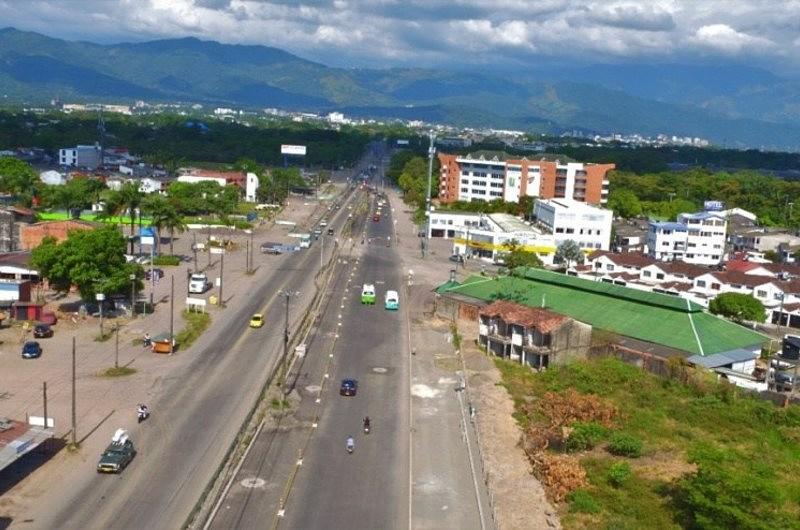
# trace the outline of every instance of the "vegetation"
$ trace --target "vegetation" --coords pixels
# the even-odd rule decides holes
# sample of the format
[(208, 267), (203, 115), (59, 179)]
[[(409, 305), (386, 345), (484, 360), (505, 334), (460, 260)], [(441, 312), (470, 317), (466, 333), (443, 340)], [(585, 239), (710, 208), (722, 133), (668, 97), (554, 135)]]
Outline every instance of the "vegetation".
[(100, 200), (101, 192), (106, 189), (104, 183), (97, 179), (82, 177), (72, 179), (63, 185), (45, 185), (41, 183), (36, 186), (41, 206), (53, 209), (61, 209), (71, 212), (77, 209), (80, 218), (80, 211), (90, 209), (92, 204)]
[(131, 367), (123, 366), (118, 367), (111, 367), (105, 370), (101, 374), (101, 376), (110, 378), (126, 376), (134, 374), (138, 371)]
[(641, 213), (655, 217), (674, 220), (679, 213), (697, 211), (705, 200), (719, 200), (724, 202), (727, 208), (738, 207), (756, 213), (761, 224), (800, 227), (800, 208), (789, 208), (790, 198), (800, 196), (800, 181), (788, 181), (753, 171), (742, 171), (730, 173), (724, 171), (712, 172), (701, 168), (687, 171), (636, 174), (627, 172), (612, 172), (609, 178), (611, 192), (608, 203), (618, 216), (631, 217)]
[(539, 257), (533, 252), (525, 251), (522, 247), (516, 240), (512, 240), (507, 244), (508, 252), (501, 255), (506, 267), (510, 270), (521, 267), (543, 268), (543, 263)]
[(35, 170), (28, 164), (15, 158), (14, 157), (0, 157), (0, 192), (5, 193), (32, 196), (34, 191), (34, 185), (38, 180), (38, 176)]
[(86, 301), (94, 301), (96, 292), (108, 295), (129, 293), (131, 286), (130, 274), (135, 275), (137, 283), (136, 289), (141, 291), (142, 266), (134, 263), (125, 263), (125, 240), (116, 226), (105, 226), (94, 230), (77, 230), (70, 232), (66, 240), (60, 243), (51, 237), (45, 238), (41, 244), (32, 251), (31, 264), (49, 283), (55, 291), (66, 292), (73, 286), (77, 286), (82, 299)]
[(763, 304), (757, 299), (751, 295), (739, 293), (722, 293), (714, 298), (709, 305), (709, 311), (714, 314), (724, 316), (739, 322), (745, 321), (762, 322), (766, 321), (766, 313)]
[(153, 262), (153, 266), (176, 266), (180, 265), (181, 259), (179, 256), (169, 255), (160, 255), (154, 257)]
[[(722, 529), (800, 528), (800, 407), (792, 405), (782, 409), (716, 380), (710, 373), (677, 363), (671, 364), (672, 378), (661, 378), (611, 358), (576, 363), (567, 367), (552, 367), (538, 374), (516, 363), (498, 359), (496, 363), (515, 404), (515, 416), (524, 430), (522, 445), (531, 459), (534, 470), (548, 485), (568, 484), (562, 520), (563, 528), (667, 528)], [(559, 481), (565, 467), (542, 466), (553, 459), (575, 458), (585, 473), (585, 480)], [(585, 450), (568, 444), (571, 437), (592, 441)], [(563, 443), (551, 443), (563, 438), (569, 432)], [(622, 458), (611, 452), (626, 454)]]
[(183, 349), (189, 348), (202, 334), (210, 325), (211, 321), (211, 316), (207, 313), (201, 313), (188, 311), (184, 311), (182, 315), (187, 325), (181, 331), (176, 334), (175, 339), (176, 343)]
[(585, 261), (585, 256), (578, 243), (573, 240), (565, 240), (557, 248), (554, 257), (554, 263), (564, 263), (568, 269), (572, 263), (581, 264)]

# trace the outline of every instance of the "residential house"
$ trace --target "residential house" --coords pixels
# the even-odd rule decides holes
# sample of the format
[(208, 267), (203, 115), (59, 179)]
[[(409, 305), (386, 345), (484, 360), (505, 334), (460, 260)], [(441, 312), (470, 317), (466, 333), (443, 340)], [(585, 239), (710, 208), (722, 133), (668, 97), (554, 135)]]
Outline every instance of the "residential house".
[(489, 351), (501, 356), (537, 369), (543, 369), (549, 366), (563, 365), (586, 356), (591, 345), (591, 326), (545, 309), (531, 307), (503, 300), (499, 300), (479, 310), (479, 343)]
[(763, 228), (754, 228), (732, 233), (730, 239), (732, 244), (736, 250), (752, 250), (760, 252), (775, 251), (776, 253), (781, 245), (800, 245), (800, 236), (780, 228)]
[(649, 256), (662, 261), (684, 261), (688, 263), (703, 265), (717, 265), (724, 259), (726, 231), (727, 223), (725, 217), (716, 212), (701, 212), (693, 214), (683, 213), (678, 216), (677, 222), (651, 222), (647, 243)]

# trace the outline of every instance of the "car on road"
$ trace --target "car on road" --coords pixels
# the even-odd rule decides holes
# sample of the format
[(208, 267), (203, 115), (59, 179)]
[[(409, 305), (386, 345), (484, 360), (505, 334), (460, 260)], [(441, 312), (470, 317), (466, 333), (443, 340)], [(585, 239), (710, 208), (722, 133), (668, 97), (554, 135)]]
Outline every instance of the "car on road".
[(47, 324), (41, 323), (37, 323), (34, 328), (33, 333), (34, 338), (47, 338), (52, 337), (54, 333), (52, 328)]
[(452, 262), (459, 263), (463, 263), (464, 261), (464, 256), (460, 254), (454, 254), (449, 257), (449, 260)]
[(264, 318), (262, 314), (258, 313), (257, 313), (252, 316), (250, 320), (249, 325), (251, 328), (259, 328), (263, 327), (264, 323)]
[(261, 244), (260, 249), (262, 253), (272, 255), (279, 255), (283, 253), (282, 246), (281, 244), (268, 242)]
[(357, 392), (358, 383), (356, 379), (342, 379), (340, 390), (340, 396), (355, 396)]
[(21, 355), (23, 359), (29, 359), (41, 357), (42, 349), (39, 343), (35, 341), (28, 341), (23, 344)]
[(326, 219), (322, 219), (319, 224), (322, 227), (326, 227), (328, 223)]
[(120, 428), (115, 433), (110, 444), (102, 454), (97, 467), (98, 473), (120, 473), (132, 460), (136, 454), (133, 442), (130, 438), (125, 430)]
[(362, 288), (361, 299), (361, 303), (364, 304), (375, 305), (376, 296), (374, 284), (363, 284)]
[(390, 310), (397, 310), (399, 307), (399, 296), (397, 291), (392, 290), (388, 290), (385, 295), (385, 309)]
[(155, 268), (151, 269), (147, 269), (145, 272), (145, 279), (150, 281), (153, 277), (157, 280), (163, 278), (165, 274), (163, 270), (159, 268)]
[(334, 229), (332, 228), (328, 228), (327, 231), (327, 235), (329, 236), (333, 236), (334, 234)]
[(377, 214), (373, 216), (373, 221), (375, 222), (379, 222), (380, 220), (380, 216), (381, 215)]

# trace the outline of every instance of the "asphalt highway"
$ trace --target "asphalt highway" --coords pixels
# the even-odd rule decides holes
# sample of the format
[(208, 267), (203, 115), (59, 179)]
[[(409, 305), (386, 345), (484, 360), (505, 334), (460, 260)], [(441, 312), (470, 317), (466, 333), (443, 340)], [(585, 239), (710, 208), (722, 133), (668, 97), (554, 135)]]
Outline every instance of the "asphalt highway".
[[(199, 352), (185, 370), (162, 382), (163, 390), (157, 400), (151, 404), (152, 416), (134, 432), (138, 454), (130, 466), (118, 476), (98, 476), (94, 470), (99, 455), (89, 455), (78, 464), (81, 468), (80, 478), (67, 489), (47, 494), (47, 506), (30, 525), (35, 528), (172, 529), (181, 527), (220, 464), (276, 359), (282, 343), (282, 326), (269, 323), (282, 323), (284, 307), (279, 292), (283, 289), (311, 294), (320, 258), (316, 246), (312, 250), (278, 257), (283, 263), (268, 280), (254, 285), (251, 297), (229, 302), (224, 321), (212, 326), (194, 347)], [(248, 329), (250, 315), (257, 312), (264, 312), (268, 325), (259, 330)], [(337, 228), (343, 224), (347, 210), (342, 208), (334, 224)], [(292, 313), (292, 322), (300, 315), (296, 308)]]

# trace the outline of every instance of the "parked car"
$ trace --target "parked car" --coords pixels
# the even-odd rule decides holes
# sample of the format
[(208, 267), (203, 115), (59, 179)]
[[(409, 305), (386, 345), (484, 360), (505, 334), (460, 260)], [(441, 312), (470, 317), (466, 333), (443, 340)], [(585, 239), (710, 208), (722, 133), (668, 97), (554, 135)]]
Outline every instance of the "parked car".
[(28, 341), (24, 343), (21, 354), (22, 358), (27, 359), (37, 358), (41, 356), (42, 352), (42, 349), (39, 343), (35, 341)]
[(776, 371), (774, 375), (775, 387), (778, 391), (791, 391), (794, 386), (794, 376), (792, 373), (781, 371)]
[(357, 392), (357, 388), (358, 384), (357, 380), (353, 379), (343, 379), (341, 383), (340, 390), (340, 396), (355, 396)]
[(52, 337), (54, 333), (51, 327), (47, 324), (41, 323), (37, 323), (34, 328), (33, 333), (34, 338), (47, 338)]

